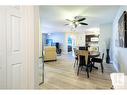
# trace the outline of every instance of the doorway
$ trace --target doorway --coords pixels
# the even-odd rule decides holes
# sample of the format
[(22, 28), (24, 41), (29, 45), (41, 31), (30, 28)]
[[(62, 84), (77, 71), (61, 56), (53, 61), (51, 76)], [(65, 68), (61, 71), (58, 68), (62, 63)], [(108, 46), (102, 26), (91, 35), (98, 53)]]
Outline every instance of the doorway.
[(70, 55), (74, 56), (74, 52), (73, 48), (77, 47), (76, 46), (76, 40), (75, 35), (69, 35), (67, 39), (68, 39), (67, 46), (68, 54), (72, 54)]
[(69, 55), (71, 52), (72, 54), (72, 37), (70, 36), (68, 36), (68, 43), (67, 47)]

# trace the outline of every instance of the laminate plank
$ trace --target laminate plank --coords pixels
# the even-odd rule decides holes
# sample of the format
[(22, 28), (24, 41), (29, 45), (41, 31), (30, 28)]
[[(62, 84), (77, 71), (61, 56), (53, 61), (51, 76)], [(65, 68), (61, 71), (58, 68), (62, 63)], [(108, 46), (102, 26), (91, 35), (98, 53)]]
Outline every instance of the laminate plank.
[(112, 64), (108, 64), (104, 63), (104, 72), (102, 75), (101, 70), (100, 64), (96, 64), (96, 65), (99, 69), (98, 70), (94, 69), (93, 70), (90, 74), (90, 78), (87, 78), (87, 76), (84, 68), (79, 74), (79, 76), (77, 76), (77, 68), (75, 68), (73, 67), (74, 59), (75, 58), (70, 55), (61, 55), (63, 56), (58, 56), (57, 61), (50, 62), (46, 62), (45, 65), (45, 82), (40, 87), (40, 89), (110, 89), (112, 85), (110, 77), (110, 73), (115, 72), (116, 72)]

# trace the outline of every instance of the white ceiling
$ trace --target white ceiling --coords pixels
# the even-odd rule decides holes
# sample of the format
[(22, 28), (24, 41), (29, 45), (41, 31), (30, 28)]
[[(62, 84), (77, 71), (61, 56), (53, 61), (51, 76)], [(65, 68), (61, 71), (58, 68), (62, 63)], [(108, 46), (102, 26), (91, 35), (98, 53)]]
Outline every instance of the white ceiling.
[(67, 32), (71, 30), (71, 27), (69, 26), (64, 26), (64, 24), (69, 23), (64, 19), (72, 19), (72, 21), (75, 16), (82, 16), (86, 17), (86, 20), (84, 22), (88, 23), (88, 26), (81, 26), (77, 27), (77, 30), (80, 31), (84, 31), (89, 28), (95, 27), (99, 27), (100, 24), (108, 23), (112, 23), (115, 16), (120, 6), (40, 6), (40, 17), (41, 25), (41, 29), (43, 33), (52, 32)]

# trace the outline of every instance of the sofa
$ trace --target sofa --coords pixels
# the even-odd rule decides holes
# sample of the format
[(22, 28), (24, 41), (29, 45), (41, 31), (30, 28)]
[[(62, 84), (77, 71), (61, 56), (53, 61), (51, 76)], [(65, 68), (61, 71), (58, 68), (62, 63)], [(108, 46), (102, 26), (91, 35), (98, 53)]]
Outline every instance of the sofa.
[(44, 59), (45, 63), (47, 61), (56, 61), (57, 59), (56, 47), (54, 46), (47, 46), (45, 47), (44, 48)]

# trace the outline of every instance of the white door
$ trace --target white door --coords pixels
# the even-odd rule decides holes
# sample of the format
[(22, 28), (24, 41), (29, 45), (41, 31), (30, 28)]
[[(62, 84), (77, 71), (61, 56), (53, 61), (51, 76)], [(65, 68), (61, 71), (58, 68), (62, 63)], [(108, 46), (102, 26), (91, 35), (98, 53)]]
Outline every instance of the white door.
[(24, 70), (23, 55), (23, 34), (24, 32), (22, 30), (23, 27), (21, 25), (22, 21), (22, 17), (20, 7), (8, 7), (7, 10), (7, 87), (13, 89), (20, 89), (24, 87), (24, 82), (25, 78), (23, 74), (25, 73), (23, 73), (25, 69)]
[(5, 24), (6, 26), (5, 19), (5, 8), (4, 7), (0, 7), (0, 89), (5, 89), (6, 87), (6, 35), (5, 28), (6, 30)]

